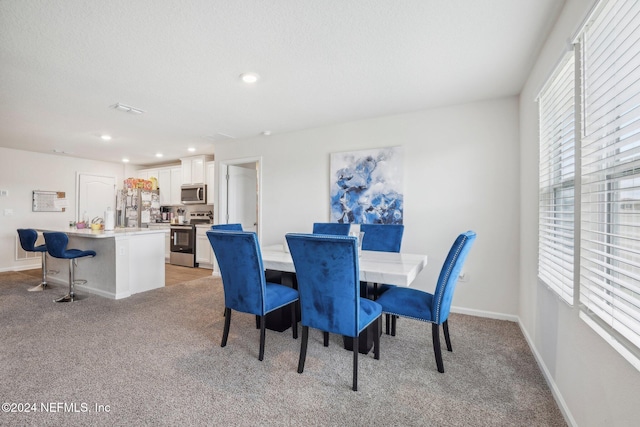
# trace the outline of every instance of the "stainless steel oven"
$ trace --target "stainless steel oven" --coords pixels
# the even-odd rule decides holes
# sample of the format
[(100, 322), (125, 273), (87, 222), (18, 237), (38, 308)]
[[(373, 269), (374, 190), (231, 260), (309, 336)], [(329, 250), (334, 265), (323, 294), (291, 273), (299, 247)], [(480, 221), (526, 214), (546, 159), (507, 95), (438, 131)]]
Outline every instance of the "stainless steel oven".
[(195, 261), (195, 253), (196, 235), (195, 225), (189, 224), (172, 224), (170, 227), (171, 234), (170, 253), (170, 264), (191, 267), (197, 267), (197, 263)]

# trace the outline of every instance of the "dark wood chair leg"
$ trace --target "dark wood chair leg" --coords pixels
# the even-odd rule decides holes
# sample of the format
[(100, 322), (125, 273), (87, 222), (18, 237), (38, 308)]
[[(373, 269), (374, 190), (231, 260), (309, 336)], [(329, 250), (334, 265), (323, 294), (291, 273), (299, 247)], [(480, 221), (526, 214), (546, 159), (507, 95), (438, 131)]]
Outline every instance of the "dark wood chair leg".
[(380, 333), (382, 326), (382, 316), (381, 316), (375, 321), (376, 325), (374, 337), (374, 358), (377, 360), (381, 359), (380, 358)]
[(225, 308), (224, 314), (225, 318), (225, 323), (224, 327), (222, 340), (221, 344), (221, 348), (226, 346), (229, 333), (231, 316), (231, 309), (229, 308)]
[(298, 368), (297, 373), (303, 373), (306, 358), (308, 335), (309, 330), (308, 326), (302, 326), (302, 337), (300, 351)]
[(393, 315), (391, 317), (392, 326), (391, 330), (391, 334), (392, 336), (396, 336), (396, 324), (397, 316)]
[(265, 343), (265, 339), (266, 319), (265, 321), (266, 316), (260, 316), (260, 341), (259, 360), (263, 362), (264, 354)]
[(443, 361), (441, 352), (439, 332), (439, 325), (434, 323), (432, 326), (432, 334), (434, 351), (438, 370), (440, 373), (444, 373)]
[(328, 347), (329, 345), (329, 333), (327, 332), (323, 332), (323, 343), (324, 347)]
[(290, 304), (291, 308), (291, 326), (294, 340), (298, 338), (298, 332), (296, 314), (296, 304), (295, 302)]
[(387, 313), (385, 313), (386, 334), (386, 335), (390, 335), (390, 321), (391, 315)]
[(358, 364), (359, 342), (359, 337), (355, 336), (357, 337), (353, 337), (353, 344), (352, 342), (353, 348), (353, 384), (352, 389), (353, 391), (357, 391), (357, 376)]
[(256, 315), (255, 318), (256, 325), (256, 329), (259, 329), (260, 327), (260, 316)]
[(443, 327), (444, 335), (447, 348), (448, 351), (452, 352), (452, 347), (449, 332), (448, 324), (448, 320), (445, 320), (442, 325)]

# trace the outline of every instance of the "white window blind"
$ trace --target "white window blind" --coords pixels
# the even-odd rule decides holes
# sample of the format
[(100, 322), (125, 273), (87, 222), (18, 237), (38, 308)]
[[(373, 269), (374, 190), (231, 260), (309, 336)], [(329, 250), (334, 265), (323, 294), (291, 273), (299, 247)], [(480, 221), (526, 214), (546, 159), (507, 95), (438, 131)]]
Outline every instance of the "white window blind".
[(636, 355), (640, 346), (640, 27), (640, 1), (611, 0), (602, 3), (601, 9), (585, 28), (581, 38), (583, 50), (583, 99), (581, 225), (580, 280), (580, 301), (585, 314), (611, 335), (615, 342), (632, 344)]
[(568, 303), (573, 305), (574, 261), (574, 193), (575, 169), (575, 61), (573, 52), (562, 61), (539, 96), (540, 130), (539, 202), (539, 228), (538, 277)]

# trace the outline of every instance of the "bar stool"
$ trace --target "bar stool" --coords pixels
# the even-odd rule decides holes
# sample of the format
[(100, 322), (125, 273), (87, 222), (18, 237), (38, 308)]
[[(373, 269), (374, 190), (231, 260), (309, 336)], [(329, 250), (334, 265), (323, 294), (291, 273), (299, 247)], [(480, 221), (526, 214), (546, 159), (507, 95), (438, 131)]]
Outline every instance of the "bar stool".
[(76, 297), (74, 290), (75, 284), (83, 284), (87, 282), (87, 280), (75, 279), (75, 266), (77, 258), (89, 256), (93, 257), (97, 254), (94, 250), (67, 249), (68, 239), (67, 233), (57, 232), (45, 232), (43, 233), (47, 250), (50, 255), (56, 258), (65, 259), (69, 259), (69, 293), (66, 295), (53, 301), (56, 302), (71, 302), (75, 301)]
[[(35, 246), (38, 236), (37, 230), (31, 229), (19, 229), (17, 230), (22, 249), (27, 252), (40, 252), (42, 255), (42, 283), (27, 290), (30, 291), (42, 291), (48, 287), (47, 279), (47, 267), (46, 258), (47, 250), (46, 245)], [(55, 271), (49, 271), (52, 273)]]

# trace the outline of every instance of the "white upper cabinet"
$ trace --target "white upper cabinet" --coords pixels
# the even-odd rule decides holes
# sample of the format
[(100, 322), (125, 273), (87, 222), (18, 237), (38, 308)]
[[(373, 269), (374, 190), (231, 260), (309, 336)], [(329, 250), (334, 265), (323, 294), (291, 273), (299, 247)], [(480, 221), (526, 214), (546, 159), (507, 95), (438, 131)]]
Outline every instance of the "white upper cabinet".
[(170, 205), (176, 205), (181, 204), (181, 196), (182, 174), (182, 168), (179, 166), (170, 168), (171, 180), (171, 201)]
[(158, 186), (160, 191), (159, 193), (160, 205), (171, 205), (171, 172), (169, 168), (163, 168), (158, 171)]
[(137, 178), (142, 179), (148, 180), (152, 177), (155, 177), (157, 180), (159, 177), (159, 169), (144, 169), (142, 170), (138, 170), (137, 173)]
[(199, 155), (201, 156), (193, 156), (181, 159), (182, 165), (182, 185), (195, 184), (201, 184), (206, 183), (206, 165), (207, 161), (212, 160), (212, 156)]
[(159, 189), (160, 205), (164, 206), (173, 205), (181, 205), (182, 170), (181, 166), (167, 166), (154, 169), (148, 169), (138, 170), (136, 174), (138, 178), (147, 179), (153, 177), (157, 178), (158, 188)]

